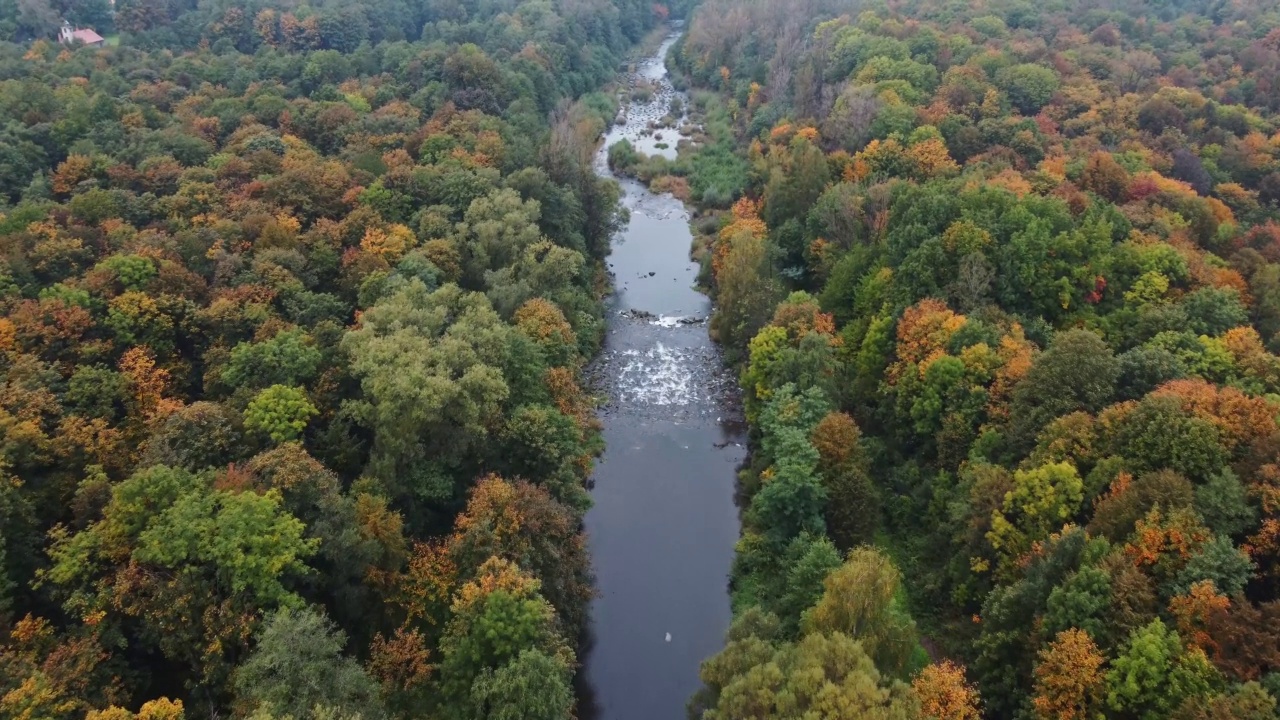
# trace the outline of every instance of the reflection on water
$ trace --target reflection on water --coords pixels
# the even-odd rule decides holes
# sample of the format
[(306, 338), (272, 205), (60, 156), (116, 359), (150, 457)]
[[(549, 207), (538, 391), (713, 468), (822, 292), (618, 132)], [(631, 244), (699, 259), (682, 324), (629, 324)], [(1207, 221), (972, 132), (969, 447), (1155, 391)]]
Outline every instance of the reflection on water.
[[(609, 263), (615, 282), (605, 347), (591, 370), (596, 386), (609, 400), (600, 411), (607, 448), (592, 476), (594, 505), (585, 520), (598, 594), (592, 605), (591, 635), (585, 650), (579, 716), (585, 720), (677, 720), (685, 716), (685, 703), (699, 687), (698, 669), (702, 660), (720, 650), (730, 618), (727, 579), (740, 524), (734, 500), (735, 474), (745, 454), (744, 432), (736, 402), (736, 388), (706, 330), (709, 300), (693, 288), (698, 267), (688, 259), (691, 237), (686, 209), (672, 197), (655, 195), (635, 181), (622, 181), (632, 222), (615, 240)], [(665, 115), (674, 94), (662, 63), (673, 36), (636, 73), (658, 84), (651, 101), (629, 106), (626, 123), (611, 130), (597, 160), (597, 171), (608, 174), (604, 156), (608, 145), (625, 136), (646, 153), (660, 152), (652, 135), (642, 136), (649, 123)], [(673, 157), (676, 132), (669, 129), (671, 150)]]

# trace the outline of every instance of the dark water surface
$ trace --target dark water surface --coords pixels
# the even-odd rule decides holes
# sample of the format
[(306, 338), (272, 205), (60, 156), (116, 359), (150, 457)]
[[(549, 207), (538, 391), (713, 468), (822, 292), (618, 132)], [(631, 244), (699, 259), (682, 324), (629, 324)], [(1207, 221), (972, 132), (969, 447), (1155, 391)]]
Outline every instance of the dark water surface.
[[(699, 688), (698, 669), (702, 660), (720, 650), (730, 619), (727, 580), (740, 525), (734, 498), (735, 473), (745, 454), (745, 439), (736, 400), (737, 391), (707, 333), (708, 299), (693, 288), (698, 268), (689, 258), (691, 238), (686, 210), (676, 198), (651, 194), (642, 184), (623, 180), (624, 202), (632, 214), (629, 226), (614, 241), (610, 261), (617, 292), (610, 301), (606, 344), (592, 371), (598, 387), (610, 400), (600, 412), (607, 449), (594, 470), (594, 506), (584, 519), (599, 596), (591, 606), (592, 636), (584, 656), (585, 684), (580, 715), (585, 720), (680, 720), (691, 695)], [(659, 153), (655, 138), (640, 136), (647, 123), (665, 115), (673, 93), (662, 62), (674, 36), (635, 73), (661, 86), (649, 104), (631, 103), (625, 124), (612, 129), (598, 158), (597, 171), (609, 175), (603, 156), (609, 144), (625, 137), (647, 154)], [(669, 128), (662, 132), (673, 156), (678, 134)]]

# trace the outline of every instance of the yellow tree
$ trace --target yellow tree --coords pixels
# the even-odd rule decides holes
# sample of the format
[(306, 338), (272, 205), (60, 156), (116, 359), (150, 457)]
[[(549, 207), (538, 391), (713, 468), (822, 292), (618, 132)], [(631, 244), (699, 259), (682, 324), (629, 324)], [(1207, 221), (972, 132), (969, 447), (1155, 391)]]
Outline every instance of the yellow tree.
[(90, 711), (84, 720), (184, 720), (185, 716), (182, 700), (171, 700), (163, 697), (156, 700), (149, 701), (143, 704), (137, 714), (117, 706), (112, 706), (102, 711)]
[(959, 171), (959, 167), (950, 155), (947, 146), (940, 138), (930, 138), (908, 147), (907, 154), (917, 167), (920, 174), (927, 178), (948, 175)]
[(1074, 466), (1066, 462), (1058, 462), (1027, 470), (1019, 470), (1014, 473), (1013, 487), (1004, 497), (1002, 507), (992, 513), (991, 530), (986, 537), (1001, 554), (1004, 569), (1010, 569), (1013, 562), (1032, 548), (1034, 543), (1047, 539), (1051, 533), (1058, 530), (1077, 512), (1083, 499), (1083, 482)]
[(1083, 630), (1072, 628), (1059, 633), (1052, 643), (1041, 651), (1034, 672), (1034, 689), (1033, 704), (1037, 717), (1043, 720), (1087, 720), (1095, 717), (1101, 702), (1101, 692), (1105, 678), (1101, 669), (1105, 660), (1091, 637)]
[(914, 680), (912, 686), (920, 700), (924, 716), (932, 720), (981, 720), (980, 706), (979, 691), (966, 681), (964, 667), (945, 659), (945, 661), (927, 666)]

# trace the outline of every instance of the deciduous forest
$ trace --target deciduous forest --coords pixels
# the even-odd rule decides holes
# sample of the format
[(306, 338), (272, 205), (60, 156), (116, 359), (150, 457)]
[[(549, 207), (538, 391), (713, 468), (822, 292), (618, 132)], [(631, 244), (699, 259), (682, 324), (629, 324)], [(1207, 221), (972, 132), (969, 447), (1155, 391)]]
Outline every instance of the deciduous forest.
[[(602, 258), (623, 214), (615, 184), (598, 179), (590, 165), (599, 132), (617, 111), (612, 96), (600, 93), (637, 42), (666, 19), (667, 7), (637, 0), (534, 2), (202, 3), (154, 0), (106, 0), (0, 2), (0, 474), (0, 717), (44, 720), (491, 718), (569, 719), (576, 701), (571, 684), (591, 586), (580, 521), (599, 433), (580, 371), (601, 343)], [(105, 47), (64, 46), (55, 39), (62, 17), (112, 35)]]
[[(584, 368), (602, 346), (609, 240), (626, 219), (616, 185), (592, 171), (598, 139), (619, 110), (610, 86), (635, 47), (672, 16), (689, 19), (667, 62), (688, 101), (676, 160), (610, 147), (610, 166), (690, 203), (703, 282), (717, 304), (710, 328), (739, 377), (753, 452), (739, 476), (743, 529), (728, 583), (735, 617), (722, 652), (706, 660), (689, 715), (707, 720), (1276, 720), (1280, 686), (1280, 8), (1261, 0), (706, 0), (695, 8), (636, 0), (378, 0), (235, 4), (218, 0), (0, 0), (0, 717), (28, 720), (403, 720), (571, 720), (579, 710), (574, 686), (593, 586), (581, 519), (601, 434)], [(101, 48), (57, 42), (63, 19), (109, 38)]]
[(723, 652), (705, 663), (693, 713), (704, 718), (1165, 719), (1275, 719), (1280, 687), (1280, 164), (1280, 15), (1274, 3), (1212, 0), (870, 1), (707, 0), (694, 10), (687, 33), (669, 59), (689, 93), (695, 125), (675, 162), (617, 149), (614, 164), (699, 206), (697, 251), (718, 306), (712, 329), (739, 370), (754, 456), (741, 474), (744, 528), (731, 578), (735, 620)]

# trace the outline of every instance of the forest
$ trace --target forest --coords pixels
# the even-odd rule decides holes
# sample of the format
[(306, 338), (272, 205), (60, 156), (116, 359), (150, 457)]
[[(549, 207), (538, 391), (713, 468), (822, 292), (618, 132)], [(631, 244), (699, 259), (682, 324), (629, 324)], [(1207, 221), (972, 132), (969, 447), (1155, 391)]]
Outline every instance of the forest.
[(740, 474), (744, 527), (732, 573), (733, 622), (723, 651), (704, 663), (692, 718), (930, 718), (934, 720), (1263, 720), (1275, 718), (1280, 688), (1280, 90), (1280, 9), (1259, 0), (866, 0), (705, 0), (669, 58), (696, 121), (675, 161), (612, 148), (613, 166), (695, 204), (695, 249), (718, 307), (711, 329), (739, 372), (754, 454)]
[[(743, 527), (729, 583), (735, 618), (723, 651), (705, 662), (689, 715), (709, 720), (852, 718), (876, 720), (1276, 720), (1280, 686), (1280, 7), (1258, 0), (706, 0), (695, 8), (633, 0), (374, 0), (236, 4), (221, 0), (0, 0), (0, 717), (27, 720), (399, 720), (571, 720), (578, 711), (574, 686), (593, 587), (581, 521), (600, 430), (583, 368), (601, 347), (608, 241), (624, 220), (617, 186), (592, 172), (597, 139), (619, 109), (608, 85), (652, 29), (689, 15), (669, 62), (693, 118), (675, 161), (611, 147), (610, 165), (690, 202), (703, 281), (718, 306), (710, 328), (740, 377), (753, 454), (739, 476)], [(63, 20), (101, 32), (105, 47), (62, 46), (54, 39)]]
[[(582, 367), (602, 342), (603, 262), (611, 235), (624, 219), (615, 183), (597, 178), (591, 166), (598, 135), (618, 109), (604, 89), (637, 44), (666, 19), (669, 8), (642, 0), (257, 3), (107, 0), (15, 0), (0, 6), (0, 717), (28, 720), (172, 720), (204, 718), (367, 720), (410, 718), (566, 720), (575, 714), (574, 678), (591, 585), (580, 517), (590, 500), (583, 485), (601, 441)], [(104, 48), (59, 45), (55, 33), (63, 18), (110, 37)]]

